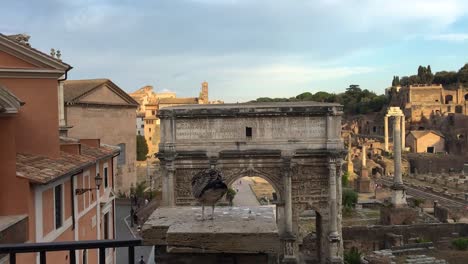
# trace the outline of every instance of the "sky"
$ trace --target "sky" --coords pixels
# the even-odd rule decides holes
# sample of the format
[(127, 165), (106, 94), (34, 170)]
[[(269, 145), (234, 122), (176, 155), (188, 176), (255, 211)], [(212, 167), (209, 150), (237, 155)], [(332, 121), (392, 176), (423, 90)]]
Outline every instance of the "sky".
[(31, 36), (31, 45), (47, 53), (52, 48), (61, 50), (63, 61), (73, 66), (68, 79), (109, 78), (127, 92), (131, 92), (145, 85), (153, 85), (156, 91), (171, 90), (181, 97), (198, 96), (202, 81), (209, 82), (210, 100), (220, 99), (226, 102), (242, 102), (260, 97), (291, 97), (304, 92), (342, 92), (352, 83), (381, 94), (391, 83), (392, 76), (415, 75), (419, 65), (431, 65), (433, 72), (444, 70), (457, 70), (468, 61), (468, 0), (221, 0), (1, 0), (0, 15), (0, 32), (7, 34), (25, 33)]

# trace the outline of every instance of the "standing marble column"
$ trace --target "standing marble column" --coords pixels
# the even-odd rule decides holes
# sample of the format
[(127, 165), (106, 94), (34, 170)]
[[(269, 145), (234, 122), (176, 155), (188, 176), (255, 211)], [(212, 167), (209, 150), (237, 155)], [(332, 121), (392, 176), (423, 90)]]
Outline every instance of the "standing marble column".
[(394, 155), (394, 184), (398, 185), (402, 184), (401, 167), (401, 154), (402, 150), (401, 139), (401, 117), (399, 116), (394, 116), (393, 129), (393, 141), (394, 139), (393, 145), (394, 151), (393, 149)]
[(283, 175), (284, 179), (285, 197), (285, 219), (286, 223), (285, 224), (285, 229), (287, 233), (292, 234), (292, 200), (291, 185), (292, 187), (291, 180), (291, 176), (289, 170), (285, 169), (284, 168)]
[(336, 169), (336, 157), (330, 157), (328, 162), (329, 172), (329, 209), (330, 207), (329, 216), (329, 233), (328, 237), (329, 243), (329, 262), (334, 263), (339, 262), (339, 251), (338, 253), (339, 248), (340, 236), (338, 232), (337, 219), (338, 219), (337, 204)]
[(402, 151), (406, 150), (405, 149), (405, 134), (406, 136), (405, 127), (405, 118), (403, 115), (401, 118), (401, 137)]
[(283, 161), (282, 173), (284, 184), (284, 199), (285, 203), (284, 208), (284, 227), (285, 233), (282, 239), (284, 244), (284, 254), (283, 263), (297, 263), (295, 252), (295, 237), (293, 233), (292, 213), (292, 188), (291, 171), (290, 158), (284, 158)]
[(367, 168), (367, 164), (366, 160), (367, 156), (365, 144), (363, 144), (362, 147), (362, 167), (363, 169)]
[(401, 207), (406, 205), (406, 197), (405, 188), (403, 184), (401, 169), (402, 161), (402, 150), (401, 137), (402, 139), (401, 132), (401, 121), (402, 115), (395, 115), (393, 125), (393, 137), (394, 141), (393, 144), (394, 152), (393, 150), (394, 160), (394, 182), (392, 188), (392, 205), (395, 207)]
[(174, 184), (175, 168), (173, 167), (171, 167), (167, 169), (167, 173), (168, 189), (168, 205), (171, 206), (175, 206), (175, 195)]
[(387, 153), (389, 149), (388, 146), (388, 115), (385, 115), (384, 120), (384, 148)]
[(342, 169), (344, 162), (343, 158), (339, 158), (337, 164), (336, 190), (337, 192), (336, 196), (337, 202), (337, 215), (338, 213), (337, 222), (337, 233), (338, 231), (340, 237), (340, 241), (338, 247), (338, 254), (339, 256), (343, 256), (344, 251), (343, 247), (342, 234), (342, 186), (341, 181), (342, 173)]

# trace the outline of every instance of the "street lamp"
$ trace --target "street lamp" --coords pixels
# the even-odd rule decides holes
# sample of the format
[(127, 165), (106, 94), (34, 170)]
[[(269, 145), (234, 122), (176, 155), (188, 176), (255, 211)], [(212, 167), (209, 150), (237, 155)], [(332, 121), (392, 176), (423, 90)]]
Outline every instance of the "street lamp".
[(87, 192), (87, 191), (98, 190), (99, 190), (102, 183), (102, 178), (98, 172), (95, 178), (94, 178), (95, 180), (96, 188), (84, 188), (76, 189), (75, 192), (76, 195), (81, 195)]

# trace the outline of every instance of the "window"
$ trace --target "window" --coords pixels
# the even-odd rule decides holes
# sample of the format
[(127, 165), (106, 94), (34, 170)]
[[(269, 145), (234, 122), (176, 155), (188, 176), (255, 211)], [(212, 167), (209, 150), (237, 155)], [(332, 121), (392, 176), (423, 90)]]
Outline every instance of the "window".
[(246, 127), (246, 137), (247, 137), (251, 138), (252, 136), (252, 127)]
[(153, 140), (151, 139), (153, 138), (149, 137), (149, 141)]
[(144, 125), (142, 123), (141, 128), (144, 128)]
[(453, 96), (451, 95), (446, 95), (445, 98), (445, 104), (449, 104), (452, 103), (453, 99)]
[(427, 147), (427, 153), (436, 153), (434, 151), (434, 147)]
[(149, 132), (151, 132), (151, 128), (149, 128)]
[(117, 165), (122, 165), (126, 163), (125, 150), (125, 143), (122, 143), (118, 144), (118, 145), (120, 149), (120, 153), (117, 160)]
[(141, 135), (141, 133), (138, 129), (137, 133), (138, 131), (138, 135)]
[(106, 167), (104, 167), (104, 187), (107, 188), (108, 188), (108, 168)]
[(455, 105), (455, 113), (462, 113), (463, 111), (463, 107), (461, 105), (457, 105), (456, 107)]
[(62, 186), (61, 184), (54, 187), (54, 203), (55, 223), (55, 229), (62, 227), (63, 221), (63, 212), (62, 207), (63, 205)]
[(373, 132), (375, 133), (377, 131), (377, 127), (375, 126), (373, 126)]
[(152, 110), (152, 115), (155, 115), (155, 110)]
[(105, 240), (109, 239), (109, 213), (106, 213), (104, 216), (104, 238)]

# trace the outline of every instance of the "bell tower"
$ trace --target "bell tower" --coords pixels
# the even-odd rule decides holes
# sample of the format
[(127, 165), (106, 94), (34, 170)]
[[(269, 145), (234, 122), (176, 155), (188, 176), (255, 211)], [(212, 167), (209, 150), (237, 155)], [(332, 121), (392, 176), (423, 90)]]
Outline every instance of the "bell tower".
[(209, 103), (208, 90), (208, 82), (204, 81), (202, 84), (202, 86), (199, 98), (199, 104), (207, 104)]

